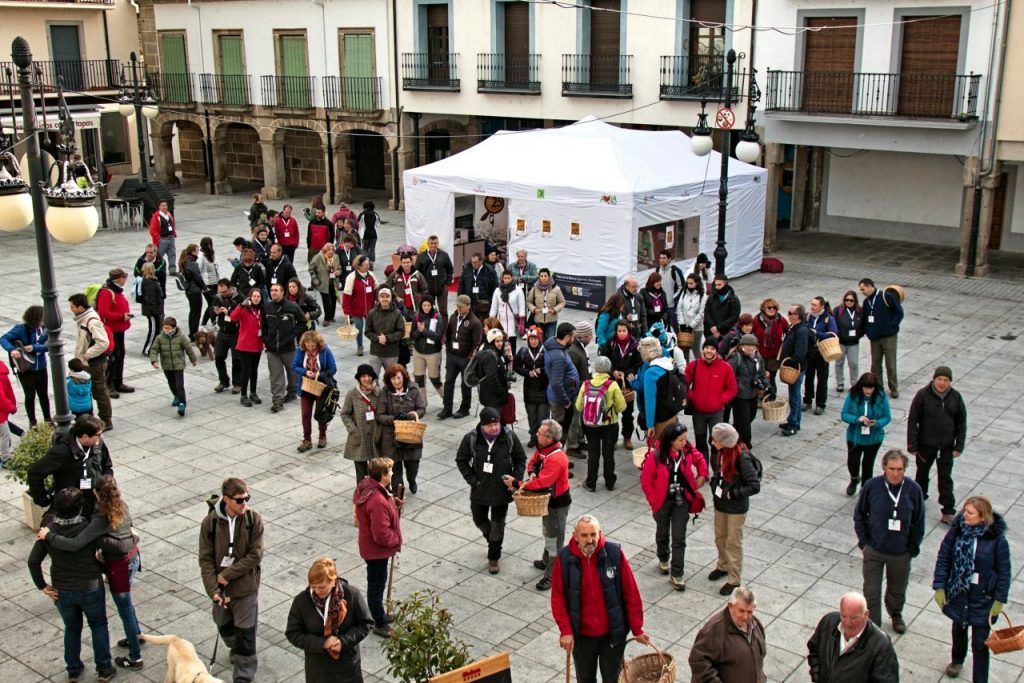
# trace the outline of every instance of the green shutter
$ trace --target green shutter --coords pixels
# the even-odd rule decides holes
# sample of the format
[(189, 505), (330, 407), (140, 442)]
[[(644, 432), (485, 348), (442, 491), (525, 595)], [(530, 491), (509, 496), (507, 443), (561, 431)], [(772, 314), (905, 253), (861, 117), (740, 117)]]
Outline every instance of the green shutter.
[(306, 40), (304, 36), (280, 36), (280, 42), (281, 84), (280, 93), (281, 104), (288, 107), (305, 108), (310, 107), (310, 94), (307, 76), (306, 55)]
[(374, 40), (372, 34), (344, 34), (344, 71), (343, 76), (344, 108), (350, 111), (371, 111), (375, 109), (374, 84)]
[(183, 35), (161, 35), (160, 50), (163, 97), (166, 101), (175, 102), (187, 102), (189, 98), (189, 87), (185, 47), (185, 39)]
[(226, 104), (244, 105), (248, 103), (248, 96), (244, 66), (244, 49), (242, 35), (219, 35), (218, 40), (220, 60), (221, 89), (222, 87), (221, 100)]

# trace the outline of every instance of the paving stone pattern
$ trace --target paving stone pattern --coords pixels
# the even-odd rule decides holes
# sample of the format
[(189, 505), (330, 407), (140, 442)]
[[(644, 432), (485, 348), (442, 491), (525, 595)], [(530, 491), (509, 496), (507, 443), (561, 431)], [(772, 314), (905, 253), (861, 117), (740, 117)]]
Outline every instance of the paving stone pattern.
[[(126, 380), (139, 390), (114, 402), (114, 430), (104, 436), (141, 536), (144, 568), (133, 590), (144, 631), (181, 634), (195, 642), (202, 657), (211, 655), (215, 634), (195, 557), (199, 522), (208, 509), (202, 499), (227, 476), (245, 477), (267, 526), (259, 631), (260, 681), (303, 681), (301, 656), (282, 635), (291, 598), (305, 587), (309, 562), (324, 555), (336, 558), (343, 575), (362, 588), (366, 579), (350, 519), (354, 466), (342, 457), (343, 433), (338, 419), (331, 424), (328, 449), (298, 454), (299, 418), (295, 403), (272, 415), (269, 402), (247, 410), (228, 394), (213, 394), (216, 373), (210, 360), (186, 371), (188, 415), (181, 419), (170, 406), (164, 379), (140, 354), (145, 329), (136, 324), (128, 334)], [(901, 390), (885, 446), (905, 446), (905, 416), (915, 390), (927, 383), (936, 364), (950, 365), (969, 406), (969, 443), (955, 470), (957, 497), (983, 492), (1007, 516), (1011, 549), (1019, 563), (1022, 547), (1020, 385), (1024, 382), (1021, 287), (1015, 276), (960, 281), (949, 274), (948, 255), (922, 260), (918, 245), (844, 240), (832, 236), (788, 235), (779, 240), (785, 274), (747, 276), (733, 282), (748, 312), (765, 296), (804, 304), (819, 293), (835, 302), (863, 276), (905, 285), (908, 298), (899, 351)], [(764, 485), (746, 520), (744, 579), (758, 595), (758, 614), (767, 627), (769, 681), (807, 681), (805, 644), (820, 616), (837, 607), (840, 594), (860, 587), (860, 557), (852, 527), (853, 499), (846, 497), (844, 426), (837, 417), (842, 401), (832, 389), (824, 416), (805, 415), (803, 431), (787, 440), (761, 419), (754, 424), (755, 447), (766, 467)], [(474, 657), (508, 649), (516, 681), (562, 681), (564, 661), (549, 610), (549, 595), (533, 589), (539, 575), (530, 562), (541, 553), (540, 520), (510, 517), (500, 575), (487, 575), (485, 545), (470, 520), (467, 488), (454, 466), (454, 451), (473, 419), (436, 421), (440, 397), (428, 388), (428, 426), (419, 493), (410, 497), (402, 524), (405, 541), (396, 572), (395, 593), (399, 598), (415, 590), (436, 589), (455, 616), (455, 634), (468, 642)], [(587, 493), (574, 478), (572, 517), (589, 511), (599, 518), (608, 537), (622, 543), (635, 569), (645, 602), (646, 628), (658, 645), (678, 658), (679, 681), (688, 680), (687, 656), (699, 625), (725, 603), (706, 576), (715, 561), (711, 513), (702, 515), (690, 530), (686, 567), (687, 592), (676, 592), (657, 570), (653, 547), (654, 524), (629, 456), (619, 448), (617, 490)], [(49, 601), (33, 588), (24, 564), (34, 536), (22, 525), (21, 487), (7, 480), (0, 487), (0, 679), (11, 681), (64, 680), (60, 618)], [(939, 681), (949, 657), (949, 622), (931, 602), (930, 575), (943, 533), (934, 487), (921, 556), (915, 561), (905, 616), (910, 631), (895, 638), (903, 681)], [(130, 269), (148, 239), (144, 232), (102, 232), (83, 246), (54, 245), (61, 301), (116, 266)], [(195, 194), (178, 197), (179, 249), (205, 235), (214, 236), (225, 276), (232, 238), (243, 233), (247, 196), (213, 197)], [(0, 301), (0, 328), (6, 330), (36, 298), (39, 289), (34, 241), (28, 232), (0, 236), (5, 292)], [(361, 646), (367, 681), (390, 681), (377, 637), (372, 635)], [(357, 361), (353, 342), (342, 343), (332, 327), (325, 334), (337, 358), (341, 383), (347, 386)], [(379, 254), (404, 241), (401, 213), (384, 211)], [(1024, 654), (993, 657), (992, 681), (1021, 679)], [(148, 646), (144, 672), (119, 675), (127, 680), (163, 680), (163, 650)], [(172, 287), (166, 313), (187, 320), (184, 297)], [(1008, 612), (1017, 616), (1014, 599), (1023, 594), (1017, 563)], [(112, 602), (108, 607), (112, 640), (123, 634)], [(213, 673), (229, 677), (223, 647)], [(260, 394), (270, 399), (267, 374), (260, 377)], [(74, 329), (65, 314), (64, 338), (71, 343)], [(861, 352), (861, 369), (869, 369), (866, 347)]]

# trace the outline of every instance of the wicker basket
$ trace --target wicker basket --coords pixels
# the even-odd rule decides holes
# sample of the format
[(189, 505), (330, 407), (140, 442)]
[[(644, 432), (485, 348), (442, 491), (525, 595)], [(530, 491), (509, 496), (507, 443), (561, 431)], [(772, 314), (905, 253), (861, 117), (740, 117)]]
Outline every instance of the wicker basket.
[(820, 354), (825, 361), (829, 363), (833, 363), (843, 357), (838, 335), (829, 332), (830, 336), (817, 342), (816, 346)]
[(895, 284), (892, 284), (885, 287), (884, 291), (893, 293), (899, 300), (901, 304), (905, 301), (905, 291), (903, 287)]
[(404, 338), (408, 339), (411, 335), (412, 327), (412, 322), (406, 321), (404, 324), (405, 327)]
[(302, 379), (302, 386), (301, 384), (302, 391), (310, 394), (314, 396), (319, 397), (327, 387), (327, 385), (311, 378), (304, 376)]
[(765, 400), (762, 404), (762, 416), (765, 421), (770, 422), (781, 422), (786, 420), (788, 416), (788, 402), (784, 399), (776, 399), (774, 400)]
[(645, 445), (632, 450), (632, 459), (634, 464), (638, 469), (642, 467), (647, 455), (651, 450), (649, 446)]
[(1013, 626), (1012, 622), (1006, 612), (1002, 612), (1010, 626), (1009, 628), (999, 629), (992, 630), (990, 637), (985, 641), (985, 645), (995, 654), (999, 654), (1016, 651), (1024, 649), (1024, 626)]
[(689, 349), (693, 348), (695, 341), (695, 334), (691, 331), (680, 331), (676, 333), (677, 344), (680, 349)]
[(426, 423), (420, 422), (418, 416), (413, 420), (394, 420), (395, 441), (402, 444), (411, 445), (418, 445), (423, 443), (423, 435), (426, 429)]
[(513, 495), (513, 500), (516, 506), (517, 514), (524, 517), (542, 517), (548, 515), (548, 505), (550, 497), (550, 493), (536, 493), (518, 490)]
[(358, 334), (358, 329), (351, 322), (351, 317), (346, 316), (347, 325), (339, 326), (337, 331), (342, 340), (352, 340), (356, 338)]
[[(631, 659), (624, 659), (622, 668), (618, 679), (619, 683), (674, 683), (676, 676), (676, 662), (673, 655), (663, 652), (650, 642), (649, 645), (655, 652), (640, 655)], [(636, 638), (630, 638), (627, 643), (634, 640)]]
[(786, 361), (789, 361), (793, 359), (786, 357), (788, 358), (783, 359), (779, 368), (778, 376), (780, 381), (788, 385), (793, 385), (799, 380), (801, 372), (799, 368), (790, 365), (786, 365)]

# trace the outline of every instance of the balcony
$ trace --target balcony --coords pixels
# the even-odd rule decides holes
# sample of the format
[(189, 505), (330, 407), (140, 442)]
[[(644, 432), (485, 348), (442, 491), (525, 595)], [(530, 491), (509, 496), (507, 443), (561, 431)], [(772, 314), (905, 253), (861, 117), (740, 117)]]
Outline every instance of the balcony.
[(171, 73), (149, 72), (148, 76), (149, 84), (155, 97), (160, 103), (191, 104), (195, 103), (193, 82), (194, 74), (190, 73)]
[(430, 54), (426, 53), (402, 53), (401, 58), (402, 88), (408, 90), (459, 91), (460, 87), (457, 63), (459, 54), (455, 53)]
[(976, 74), (962, 75), (777, 71), (769, 71), (767, 81), (766, 112), (790, 112), (811, 115), (826, 115), (915, 119), (951, 119), (966, 123), (976, 120), (981, 76)]
[[(677, 55), (660, 57), (660, 85), (659, 98), (663, 100), (697, 100), (722, 101), (726, 100), (725, 83), (726, 66), (724, 56), (720, 55)], [(740, 89), (746, 78), (746, 73), (736, 70), (731, 95), (732, 100), (739, 99)]]
[(606, 55), (562, 54), (562, 96), (584, 96), (618, 98), (632, 98), (632, 85), (630, 79), (630, 68), (632, 55)]
[(88, 9), (100, 9), (113, 8), (115, 5), (115, 0), (0, 0), (0, 6), (26, 7), (37, 6), (42, 7), (46, 6), (51, 7), (55, 5), (72, 6), (76, 6)]
[(380, 77), (344, 77), (328, 76), (323, 79), (323, 99), (325, 108), (353, 113), (375, 114), (382, 110), (381, 101), (382, 82)]
[(478, 74), (477, 91), (481, 93), (502, 93), (536, 95), (540, 94), (541, 86), (538, 74), (540, 55), (534, 54), (477, 54), (477, 70)]
[(266, 107), (294, 109), (314, 109), (316, 105), (316, 77), (310, 76), (261, 76), (262, 105)]
[(200, 97), (204, 103), (231, 106), (247, 107), (252, 105), (250, 75), (237, 75), (211, 74), (199, 74)]
[[(54, 90), (58, 84), (58, 79), (67, 95), (82, 92), (109, 91), (119, 89), (121, 68), (119, 60), (63, 60), (61, 61), (33, 61), (34, 70), (38, 70), (37, 82), (41, 82), (46, 89)], [(5, 73), (5, 69), (9, 69), (16, 75), (18, 67), (12, 62), (0, 62), (0, 73)]]

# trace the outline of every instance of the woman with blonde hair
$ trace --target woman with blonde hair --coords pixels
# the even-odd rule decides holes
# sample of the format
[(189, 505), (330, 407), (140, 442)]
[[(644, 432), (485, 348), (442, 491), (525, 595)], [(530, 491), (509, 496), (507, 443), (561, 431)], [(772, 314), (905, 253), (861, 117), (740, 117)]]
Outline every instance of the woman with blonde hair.
[(143, 355), (148, 356), (155, 340), (161, 329), (164, 310), (164, 293), (156, 274), (155, 266), (151, 263), (144, 263), (140, 271), (142, 276), (141, 291), (141, 313), (146, 317), (148, 324), (147, 336), (143, 348)]
[[(301, 453), (311, 449), (311, 423), (315, 408), (322, 395), (317, 395), (303, 389), (303, 379), (306, 378), (327, 385), (323, 392), (335, 386), (336, 362), (322, 335), (313, 329), (302, 334), (293, 357), (291, 370), (297, 378), (296, 390), (300, 396), (301, 421), (303, 433), (302, 441), (297, 449)], [(324, 448), (327, 444), (326, 436), (328, 421), (318, 419), (318, 448)]]
[(305, 652), (305, 679), (307, 683), (363, 683), (359, 643), (366, 638), (373, 622), (363, 594), (346, 580), (339, 577), (335, 560), (322, 558), (314, 561), (307, 574), (308, 586), (294, 598), (289, 612), (285, 634), (289, 643)]
[(311, 287), (320, 293), (323, 304), (324, 326), (334, 323), (337, 304), (337, 294), (342, 271), (341, 264), (332, 243), (326, 243), (320, 250), (309, 262), (309, 271), (311, 278)]

